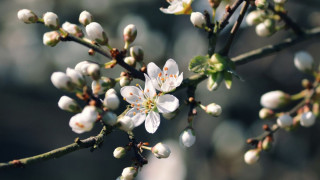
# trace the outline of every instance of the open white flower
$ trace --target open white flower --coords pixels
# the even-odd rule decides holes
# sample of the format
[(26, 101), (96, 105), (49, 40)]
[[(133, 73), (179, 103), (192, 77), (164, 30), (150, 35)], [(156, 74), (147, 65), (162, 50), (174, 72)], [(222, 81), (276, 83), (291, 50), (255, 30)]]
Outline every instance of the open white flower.
[(168, 59), (170, 60), (167, 60), (163, 68), (163, 72), (155, 63), (152, 62), (147, 65), (147, 70), (150, 77), (153, 85), (156, 89), (165, 93), (173, 90), (181, 84), (183, 79), (183, 71), (179, 76), (179, 71), (177, 63), (172, 59)]
[(193, 0), (167, 0), (167, 1), (170, 5), (169, 4), (168, 8), (160, 8), (160, 10), (164, 13), (169, 14), (173, 14), (177, 15), (182, 14), (191, 14), (192, 11), (191, 4)]
[(134, 123), (135, 127), (140, 126), (145, 120), (145, 126), (146, 130), (150, 133), (154, 133), (157, 129), (160, 124), (160, 117), (159, 113), (169, 113), (174, 111), (178, 108), (179, 104), (179, 100), (175, 96), (167, 94), (163, 95), (164, 94), (157, 94), (155, 89), (149, 77), (145, 73), (145, 89), (143, 90), (139, 85), (135, 86), (126, 86), (121, 88), (120, 92), (124, 99), (131, 104), (132, 108), (127, 112), (126, 116), (131, 117)]

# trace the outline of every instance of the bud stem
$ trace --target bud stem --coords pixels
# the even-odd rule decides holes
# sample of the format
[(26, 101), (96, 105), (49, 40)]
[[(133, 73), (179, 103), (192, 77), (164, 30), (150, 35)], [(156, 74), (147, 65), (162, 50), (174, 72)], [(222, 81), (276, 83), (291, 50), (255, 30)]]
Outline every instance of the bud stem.
[(152, 151), (152, 147), (145, 146), (141, 146), (141, 148)]

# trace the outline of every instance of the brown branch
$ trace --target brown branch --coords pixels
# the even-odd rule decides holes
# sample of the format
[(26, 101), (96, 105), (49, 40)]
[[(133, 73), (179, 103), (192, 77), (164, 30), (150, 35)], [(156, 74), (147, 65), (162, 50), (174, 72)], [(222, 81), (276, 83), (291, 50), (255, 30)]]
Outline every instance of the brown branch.
[(240, 5), (244, 0), (236, 0), (230, 8), (226, 8), (226, 11), (219, 24), (220, 24), (219, 30), (221, 31), (229, 22), (229, 20), (233, 14)]

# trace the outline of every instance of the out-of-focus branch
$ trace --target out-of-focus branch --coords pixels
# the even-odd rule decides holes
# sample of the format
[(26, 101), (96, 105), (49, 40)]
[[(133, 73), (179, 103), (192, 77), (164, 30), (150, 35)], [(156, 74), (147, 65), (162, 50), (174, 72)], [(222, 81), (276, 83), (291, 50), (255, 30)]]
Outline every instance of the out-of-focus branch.
[(240, 5), (244, 0), (236, 0), (232, 5), (230, 8), (226, 8), (226, 11), (224, 15), (220, 21), (219, 26), (220, 24), (220, 29), (218, 30), (222, 30), (229, 22), (229, 20), (233, 14)]

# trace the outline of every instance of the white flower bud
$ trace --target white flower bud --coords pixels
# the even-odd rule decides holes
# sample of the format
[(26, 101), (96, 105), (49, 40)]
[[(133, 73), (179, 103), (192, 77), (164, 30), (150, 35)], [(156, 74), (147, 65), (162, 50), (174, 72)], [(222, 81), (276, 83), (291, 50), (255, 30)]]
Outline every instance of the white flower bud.
[(316, 118), (316, 117), (310, 110), (309, 112), (303, 113), (301, 116), (300, 122), (301, 126), (308, 127), (309, 127), (315, 124)]
[(28, 9), (22, 9), (18, 11), (17, 15), (19, 20), (27, 24), (34, 23), (36, 23), (38, 19), (37, 15), (30, 10)]
[(117, 123), (117, 118), (118, 118), (116, 114), (109, 111), (110, 112), (106, 112), (103, 116), (102, 119), (104, 123), (108, 125), (113, 126)]
[(69, 91), (73, 90), (72, 82), (70, 78), (71, 77), (68, 77), (65, 73), (61, 72), (54, 72), (51, 76), (51, 81), (56, 88)]
[(135, 39), (137, 35), (137, 30), (135, 25), (134, 24), (130, 24), (128, 25), (124, 28), (123, 35), (124, 41), (128, 43), (132, 43)]
[(119, 124), (120, 122), (120, 127), (118, 127), (122, 130), (127, 132), (130, 131), (135, 127), (133, 122), (131, 118), (129, 116), (125, 116), (118, 120)]
[(314, 65), (314, 61), (313, 58), (308, 52), (304, 51), (300, 51), (296, 53), (295, 52), (294, 60), (294, 64), (298, 70), (302, 71), (303, 72), (307, 72), (312, 70)]
[(280, 4), (284, 4), (287, 0), (274, 0), (274, 3)]
[(262, 9), (266, 9), (268, 7), (269, 3), (268, 4), (267, 0), (255, 0), (255, 4), (257, 8)]
[(277, 120), (277, 124), (280, 125), (278, 126), (282, 128), (291, 127), (289, 126), (293, 125), (293, 120), (291, 116), (286, 114), (281, 115)]
[(119, 159), (125, 156), (126, 155), (126, 151), (125, 148), (122, 147), (118, 147), (114, 150), (113, 155), (114, 157), (118, 159)]
[(70, 118), (69, 126), (73, 129), (71, 130), (79, 134), (86, 132), (91, 131), (94, 125), (94, 122), (88, 121), (86, 118), (82, 113), (79, 113)]
[(88, 69), (89, 65), (94, 64), (95, 64), (95, 63), (88, 61), (81, 61), (83, 62), (79, 62), (75, 67), (75, 70), (79, 71), (81, 74), (86, 75), (88, 76), (87, 67)]
[(59, 21), (58, 17), (55, 13), (51, 12), (48, 12), (44, 14), (43, 17), (44, 22), (45, 26), (46, 26), (52, 29), (56, 29), (55, 30), (59, 28)]
[(156, 157), (160, 159), (161, 158), (168, 158), (171, 152), (170, 148), (167, 145), (160, 142), (161, 143), (157, 143), (153, 148), (152, 146), (152, 152)]
[(191, 21), (194, 26), (198, 28), (204, 28), (206, 24), (205, 16), (202, 13), (198, 12), (192, 12), (190, 18)]
[(92, 90), (94, 94), (98, 94), (99, 95), (103, 94), (109, 89), (114, 87), (115, 85), (115, 80), (107, 77), (100, 77), (102, 78), (98, 80), (94, 80), (92, 83)]
[(142, 48), (143, 47), (138, 46), (134, 46), (130, 48), (130, 54), (137, 62), (138, 60), (138, 62), (143, 60), (144, 56), (144, 52)]
[(102, 45), (104, 45), (108, 44), (108, 38), (102, 27), (99, 23), (95, 22), (92, 22), (86, 26), (86, 32), (90, 39), (97, 42), (98, 43)]
[(267, 19), (265, 21), (257, 25), (255, 30), (256, 30), (257, 35), (263, 37), (271, 36), (275, 31), (274, 30), (274, 25), (270, 24), (272, 23), (271, 20)]
[(262, 22), (261, 17), (263, 13), (263, 11), (262, 13), (260, 9), (260, 11), (258, 10), (254, 10), (256, 11), (251, 11), (246, 17), (246, 22), (249, 26), (256, 25), (257, 25), (257, 24)]
[(115, 94), (117, 93), (109, 93), (114, 91), (114, 89), (109, 89), (106, 93), (103, 103), (108, 109), (115, 110), (119, 107), (120, 101), (117, 95)]
[(266, 108), (263, 108), (259, 111), (259, 115), (260, 119), (265, 119), (272, 118), (274, 116), (274, 112), (270, 109)]
[(81, 109), (75, 100), (67, 96), (62, 96), (59, 101), (58, 104), (59, 108), (66, 111), (75, 113), (76, 112), (81, 112)]
[(43, 38), (43, 44), (49, 46), (53, 47), (54, 46), (59, 43), (60, 39), (60, 35), (59, 33), (55, 31), (50, 31), (52, 32), (48, 32), (44, 33)]
[(117, 94), (117, 91), (116, 93), (115, 89), (112, 88), (110, 89), (106, 92), (106, 96), (109, 95), (113, 94)]
[(78, 37), (82, 37), (83, 35), (82, 31), (76, 24), (68, 23), (70, 22), (66, 22), (62, 24), (62, 28), (67, 32), (70, 34), (71, 34)]
[(94, 106), (87, 105), (83, 110), (81, 114), (82, 114), (85, 119), (90, 122), (95, 122), (97, 120), (99, 113), (97, 111), (96, 107)]
[(127, 167), (123, 169), (122, 174), (122, 178), (125, 180), (133, 180), (136, 175), (137, 175), (137, 170), (133, 167)]
[(136, 61), (133, 57), (129, 56), (124, 58), (124, 62), (130, 66), (135, 67), (136, 65)]
[(91, 76), (94, 80), (98, 80), (100, 77), (100, 73), (101, 75), (100, 70), (100, 66), (98, 64), (92, 63), (87, 67), (87, 74)]
[(193, 130), (189, 128), (185, 130), (180, 134), (180, 136), (179, 141), (181, 145), (182, 145), (186, 147), (190, 147), (195, 143), (196, 139), (196, 137)]
[(85, 80), (82, 74), (78, 71), (74, 69), (69, 68), (68, 67), (66, 71), (67, 77), (68, 75), (71, 79), (72, 83), (73, 83), (77, 86), (82, 88), (85, 84)]
[(120, 79), (119, 83), (121, 87), (128, 86), (130, 83), (131, 82), (128, 76), (121, 76)]
[(92, 22), (93, 18), (91, 14), (87, 11), (82, 11), (79, 16), (79, 21), (81, 24), (85, 26)]
[(213, 116), (217, 117), (218, 116), (222, 113), (222, 109), (220, 105), (213, 103), (210, 104), (205, 107), (205, 109), (206, 113)]
[(250, 149), (252, 150), (248, 150), (244, 155), (244, 160), (247, 164), (251, 165), (255, 163), (259, 160), (260, 152), (260, 150), (256, 149)]
[(260, 100), (260, 104), (264, 107), (272, 109), (275, 109), (280, 108), (286, 105), (290, 102), (290, 95), (283, 92), (279, 90), (275, 91), (271, 91), (267, 93), (263, 94)]

